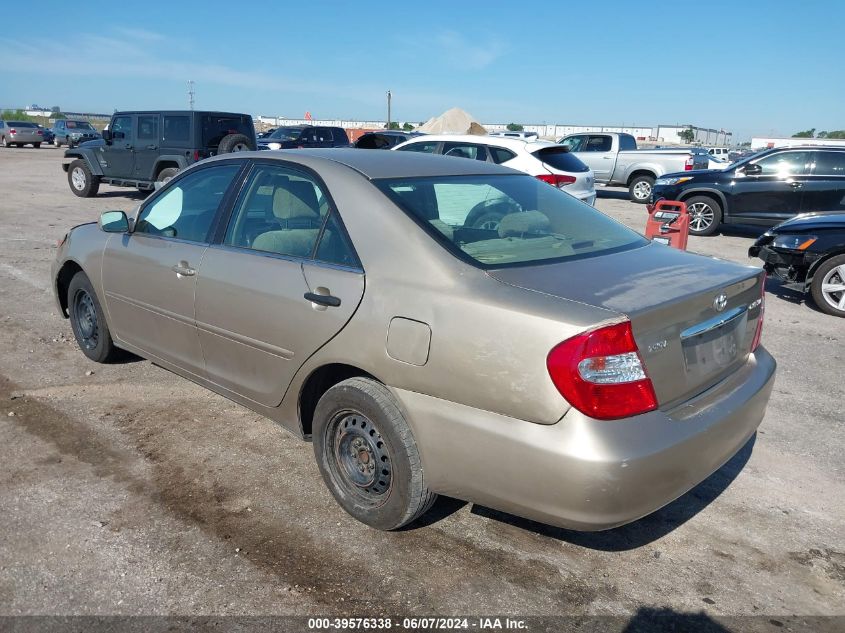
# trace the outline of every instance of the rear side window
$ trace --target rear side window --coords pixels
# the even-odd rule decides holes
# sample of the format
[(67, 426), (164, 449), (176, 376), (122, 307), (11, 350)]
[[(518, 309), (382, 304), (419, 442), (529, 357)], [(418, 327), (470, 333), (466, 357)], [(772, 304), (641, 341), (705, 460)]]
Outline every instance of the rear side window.
[(338, 144), (348, 144), (349, 140), (347, 135), (344, 129), (340, 128), (333, 128), (332, 131), (334, 142)]
[(462, 259), (468, 259), (486, 268), (493, 268), (536, 263), (552, 260), (580, 259), (643, 246), (649, 244), (643, 237), (571, 196), (532, 177), (521, 175), (487, 175), (483, 176), (447, 176), (424, 178), (390, 179), (376, 181), (376, 185), (399, 206), (415, 218), (424, 229), (451, 252)]
[(158, 115), (138, 115), (137, 139), (154, 140), (158, 138)]
[(814, 175), (837, 176), (845, 176), (845, 152), (825, 151), (827, 152), (815, 152), (815, 168)]
[[(620, 151), (629, 151), (636, 150), (637, 148), (636, 140), (631, 136), (626, 134), (624, 135), (620, 135), (619, 139), (619, 143)], [(610, 149), (606, 150), (610, 152)]]
[(564, 147), (546, 147), (534, 152), (533, 155), (545, 164), (552, 168), (560, 171), (573, 172), (584, 172), (589, 171), (589, 167)]
[(165, 115), (163, 118), (163, 132), (162, 137), (163, 141), (176, 144), (187, 144), (190, 139), (190, 120), (188, 116), (176, 115)]
[(487, 160), (487, 152), (484, 146), (473, 144), (450, 142), (444, 143), (442, 151), (444, 155), (471, 159), (485, 161)]
[(428, 142), (420, 142), (414, 143), (398, 148), (397, 151), (408, 151), (428, 153), (435, 153), (437, 149), (439, 142), (435, 141), (430, 141)]
[(612, 137), (605, 135), (591, 135), (587, 143), (586, 148), (582, 151), (597, 152), (607, 152), (611, 151), (612, 145)]
[(489, 147), (488, 149), (492, 158), (493, 162), (497, 164), (501, 164), (515, 158), (516, 154), (509, 150), (503, 148), (495, 147)]

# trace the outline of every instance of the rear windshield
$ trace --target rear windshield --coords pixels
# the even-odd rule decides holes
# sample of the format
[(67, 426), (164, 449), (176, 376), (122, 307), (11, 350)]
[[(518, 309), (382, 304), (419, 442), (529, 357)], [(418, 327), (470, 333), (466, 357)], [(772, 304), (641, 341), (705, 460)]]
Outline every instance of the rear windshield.
[(202, 134), (202, 142), (204, 147), (216, 147), (224, 137), (230, 134), (241, 134), (246, 136), (251, 140), (254, 136), (254, 132), (251, 120), (245, 116), (239, 117), (211, 115), (203, 115), (201, 118)]
[(14, 127), (27, 128), (34, 128), (37, 126), (31, 122), (19, 121), (7, 121), (7, 125)]
[(576, 172), (584, 172), (589, 171), (589, 167), (585, 164), (577, 157), (571, 153), (567, 147), (563, 146), (557, 147), (547, 147), (533, 152), (533, 155), (550, 167), (559, 171)]
[(638, 234), (560, 190), (530, 176), (487, 175), (483, 176), (451, 176), (379, 180), (374, 183), (399, 206), (413, 217), (433, 236), (457, 256), (486, 268), (503, 267), (557, 260), (580, 259), (643, 246), (649, 243)]
[(66, 127), (70, 129), (76, 129), (91, 130), (95, 129), (87, 122), (83, 121), (66, 121)]

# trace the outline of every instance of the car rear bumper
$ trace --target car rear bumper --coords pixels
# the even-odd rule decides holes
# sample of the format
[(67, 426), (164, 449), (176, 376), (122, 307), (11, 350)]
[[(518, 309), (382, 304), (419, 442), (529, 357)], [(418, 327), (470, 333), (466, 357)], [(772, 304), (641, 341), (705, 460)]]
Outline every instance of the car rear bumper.
[(44, 138), (40, 135), (30, 135), (10, 134), (8, 137), (8, 141), (11, 143), (24, 143), (22, 144), (40, 143), (44, 142)]
[(701, 395), (669, 411), (656, 411), (620, 421), (596, 421), (572, 409), (555, 425), (539, 425), (407, 391), (393, 390), (406, 410), (419, 447), (427, 484), (436, 492), (485, 505), (495, 509), (561, 527), (589, 531), (607, 529), (636, 520), (669, 503), (714, 473), (746, 444), (762, 421), (773, 385), (776, 362), (761, 346), (742, 368)]
[(594, 207), (597, 195), (595, 189), (592, 190), (588, 190), (568, 192), (569, 193), (578, 199)]

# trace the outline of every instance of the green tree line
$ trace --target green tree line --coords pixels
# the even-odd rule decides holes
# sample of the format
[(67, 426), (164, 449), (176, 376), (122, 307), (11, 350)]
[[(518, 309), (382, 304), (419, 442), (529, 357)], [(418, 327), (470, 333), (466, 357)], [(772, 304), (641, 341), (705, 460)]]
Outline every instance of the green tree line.
[(798, 132), (792, 135), (793, 138), (807, 138), (830, 139), (845, 139), (845, 130), (822, 131), (816, 132), (816, 128), (812, 128), (808, 130)]

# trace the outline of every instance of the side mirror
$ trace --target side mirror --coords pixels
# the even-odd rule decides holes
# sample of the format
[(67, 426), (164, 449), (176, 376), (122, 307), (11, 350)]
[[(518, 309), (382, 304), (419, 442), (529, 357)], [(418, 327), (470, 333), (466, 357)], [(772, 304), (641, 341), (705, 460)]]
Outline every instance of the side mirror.
[(106, 211), (99, 217), (98, 225), (103, 232), (114, 233), (125, 233), (129, 231), (129, 222), (126, 213), (122, 211)]
[(107, 142), (112, 140), (113, 136), (111, 131), (105, 128), (102, 132), (102, 136), (103, 140), (107, 141)]
[(744, 172), (747, 176), (758, 175), (762, 174), (762, 167), (758, 164), (750, 164), (745, 166)]

